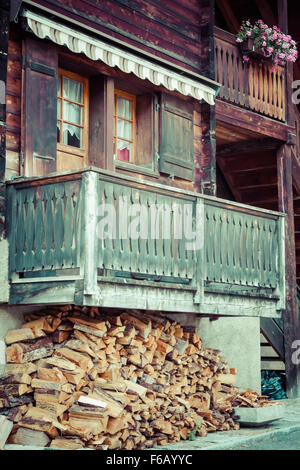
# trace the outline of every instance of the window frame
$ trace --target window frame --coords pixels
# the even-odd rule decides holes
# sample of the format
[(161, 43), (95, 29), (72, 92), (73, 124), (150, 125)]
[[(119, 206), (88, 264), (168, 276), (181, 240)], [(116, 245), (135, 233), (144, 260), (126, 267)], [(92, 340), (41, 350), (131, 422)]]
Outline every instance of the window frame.
[[(114, 112), (113, 116), (115, 127), (115, 131), (113, 137), (115, 140), (113, 147), (113, 155), (114, 161), (118, 163), (121, 162), (132, 165), (136, 165), (136, 143), (137, 137), (136, 133), (137, 129), (136, 116), (136, 95), (114, 88)], [(117, 111), (117, 97), (124, 98), (132, 102), (132, 118), (131, 120), (118, 116)], [(117, 143), (118, 139), (132, 143), (132, 158), (128, 161), (124, 161), (117, 158)], [(118, 118), (122, 119), (128, 122), (132, 122), (132, 140), (123, 138), (117, 135), (117, 124)]]
[[(89, 130), (89, 79), (79, 74), (58, 67), (58, 81), (62, 77), (66, 77), (74, 80), (83, 84), (83, 101), (82, 105), (83, 109), (83, 122), (82, 126), (76, 126), (78, 127), (82, 127), (82, 139), (83, 147), (81, 148), (62, 143), (63, 142), (57, 142), (57, 151), (63, 153), (76, 155), (84, 158), (84, 165), (87, 164), (88, 156)], [(60, 97), (57, 92), (57, 103), (60, 98), (61, 102), (61, 109), (63, 109), (63, 81), (62, 79), (61, 88), (61, 93)], [(62, 119), (56, 118), (62, 123), (67, 122)], [(60, 132), (60, 139), (62, 135), (62, 129)]]

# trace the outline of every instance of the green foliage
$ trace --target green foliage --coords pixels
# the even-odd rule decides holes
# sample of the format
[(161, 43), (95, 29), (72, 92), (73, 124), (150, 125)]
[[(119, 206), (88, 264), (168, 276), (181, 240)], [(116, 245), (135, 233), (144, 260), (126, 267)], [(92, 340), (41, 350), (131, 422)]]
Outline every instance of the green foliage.
[(194, 441), (196, 438), (197, 433), (200, 429), (200, 427), (197, 423), (194, 428), (191, 430), (187, 436), (187, 440)]

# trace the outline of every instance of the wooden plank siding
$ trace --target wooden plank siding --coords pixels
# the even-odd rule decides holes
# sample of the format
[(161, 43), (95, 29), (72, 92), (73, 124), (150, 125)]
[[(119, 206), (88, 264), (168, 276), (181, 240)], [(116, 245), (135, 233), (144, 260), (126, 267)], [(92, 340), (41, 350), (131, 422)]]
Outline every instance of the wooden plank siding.
[(10, 1), (5, 0), (0, 3), (0, 27), (1, 31), (0, 36), (0, 242), (5, 233), (5, 223), (6, 201), (5, 185), (3, 184), (5, 180), (6, 150), (6, 135), (7, 131), (6, 122), (7, 119), (6, 114), (6, 107), (5, 96), (7, 85), (7, 66), (8, 50), (9, 30), (7, 26), (9, 21), (10, 9)]
[[(187, 102), (194, 106), (194, 145), (193, 146), (194, 177), (191, 182), (176, 176), (174, 180), (164, 173), (146, 174), (147, 179), (151, 181), (157, 181), (170, 186), (214, 194), (215, 191), (215, 132), (212, 129), (214, 125), (214, 108), (205, 103), (200, 103), (190, 98), (184, 97), (175, 92), (170, 92), (170, 96), (182, 98), (182, 106), (185, 106)], [(24, 164), (25, 152), (23, 151), (24, 144), (21, 143), (24, 135), (25, 122), (22, 123), (22, 103), (25, 102), (24, 90), (22, 91), (22, 41), (24, 37), (16, 25), (11, 25), (10, 40), (9, 40), (9, 53), (8, 53), (6, 180), (16, 176), (27, 174)], [(93, 78), (98, 87), (100, 82), (100, 77), (106, 82), (108, 80), (112, 89), (114, 80), (121, 80), (121, 82), (129, 82), (132, 89), (136, 91), (139, 97), (141, 90), (146, 93), (156, 93), (158, 97), (161, 92), (161, 87), (150, 86), (149, 82), (131, 76), (130, 81), (128, 80), (128, 74), (110, 68), (100, 62), (96, 62), (68, 51), (65, 48), (57, 47), (60, 64), (65, 64), (71, 71), (82, 70), (83, 75), (90, 79), (90, 83), (94, 83)], [(99, 140), (99, 131), (97, 123), (101, 117), (101, 110), (100, 107), (96, 109), (90, 114), (90, 150), (88, 155), (88, 165), (94, 165), (100, 168), (113, 170), (114, 164), (110, 149), (112, 148), (111, 127), (108, 119), (105, 126), (100, 126), (101, 130), (106, 129), (106, 140), (102, 138)], [(133, 175), (144, 179), (145, 177), (142, 171), (140, 175), (137, 167), (131, 168), (116, 167), (117, 172), (125, 175)], [(153, 111), (155, 134), (153, 155), (158, 151), (159, 123), (158, 113)], [(97, 147), (95, 145), (96, 138), (95, 129), (97, 129), (98, 135)], [(21, 157), (21, 149), (24, 153), (23, 157)], [(95, 95), (91, 95), (91, 102)], [(104, 141), (103, 150), (101, 146)]]
[(47, 0), (39, 0), (38, 4), (43, 7), (65, 16), (69, 21), (76, 21), (85, 26), (140, 50), (166, 60), (200, 74), (208, 70), (207, 39), (207, 28), (210, 19), (211, 9), (209, 0), (186, 0), (182, 2), (170, 0), (159, 1), (155, 0), (136, 0), (132, 1), (116, 0), (104, 0), (93, 2), (89, 0), (71, 0), (65, 1)]
[(21, 128), (21, 79), (22, 67), (21, 63), (22, 57), (22, 47), (20, 38), (18, 33), (12, 27), (8, 47), (7, 85), (6, 96), (6, 117), (7, 121), (6, 142), (6, 179), (20, 175), (20, 150)]

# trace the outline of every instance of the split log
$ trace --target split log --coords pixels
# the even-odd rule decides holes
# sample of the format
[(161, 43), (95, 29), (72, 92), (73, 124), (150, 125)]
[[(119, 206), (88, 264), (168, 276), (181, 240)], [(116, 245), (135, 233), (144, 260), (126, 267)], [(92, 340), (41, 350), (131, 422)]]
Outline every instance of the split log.
[(52, 355), (53, 351), (53, 343), (50, 337), (46, 337), (31, 343), (16, 343), (11, 345), (7, 347), (6, 352), (6, 356), (7, 362), (20, 363), (31, 362)]
[(8, 438), (10, 434), (13, 427), (13, 422), (7, 419), (5, 416), (1, 415), (0, 416), (0, 450), (2, 450), (3, 449)]
[(86, 445), (85, 444), (81, 439), (77, 438), (63, 438), (59, 437), (52, 440), (50, 445), (49, 447), (53, 449), (74, 450), (80, 449), (84, 447)]
[(45, 432), (19, 427), (16, 432), (9, 437), (8, 442), (10, 444), (15, 444), (17, 445), (28, 446), (47, 447), (51, 441), (49, 437)]
[[(232, 418), (233, 405), (243, 406), (267, 406), (267, 399), (248, 391), (242, 394), (234, 386), (237, 371), (229, 368), (220, 351), (210, 348), (203, 348), (195, 327), (187, 327), (183, 324), (150, 312), (129, 311), (114, 313), (103, 312), (98, 308), (72, 306), (64, 310), (52, 308), (46, 312), (26, 315), (26, 322), (21, 328), (23, 336), (27, 331), (27, 339), (11, 343), (7, 348), (7, 357), (14, 362), (6, 366), (5, 374), (0, 380), (0, 415), (8, 417), (15, 423), (12, 436), (16, 436), (17, 428), (45, 434), (53, 439), (49, 447), (66, 449), (86, 447), (97, 449), (143, 449), (187, 439), (190, 431), (195, 430), (197, 437), (218, 430), (235, 429), (237, 425)], [(33, 336), (46, 335), (40, 338), (32, 338), (27, 330), (32, 330)], [(9, 395), (7, 387), (11, 387), (16, 396)], [(24, 392), (24, 386), (29, 388), (26, 394), (18, 396), (19, 392)]]
[(5, 341), (7, 345), (28, 340), (36, 339), (35, 338), (35, 336), (33, 332), (30, 328), (20, 328), (22, 329), (9, 330), (5, 337)]
[(30, 385), (32, 379), (30, 375), (25, 373), (16, 373), (12, 374), (7, 374), (0, 376), (0, 385), (9, 384), (25, 384)]
[(15, 363), (10, 364), (6, 364), (5, 369), (5, 374), (17, 374), (21, 373), (22, 374), (26, 374), (30, 375), (37, 371), (37, 365), (31, 362), (26, 362), (28, 363), (20, 364), (13, 364)]

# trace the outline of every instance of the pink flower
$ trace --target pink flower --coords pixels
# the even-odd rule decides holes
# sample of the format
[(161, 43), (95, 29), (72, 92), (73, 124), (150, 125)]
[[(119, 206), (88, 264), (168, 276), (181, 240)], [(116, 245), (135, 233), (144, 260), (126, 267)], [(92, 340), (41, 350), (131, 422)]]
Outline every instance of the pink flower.
[(275, 33), (272, 35), (272, 39), (276, 40), (278, 37), (277, 33)]
[(245, 55), (243, 55), (243, 59), (245, 62), (249, 62), (249, 57)]
[(257, 21), (259, 24), (262, 24), (263, 22), (261, 19)]
[(267, 47), (266, 50), (271, 53), (275, 50), (274, 49), (273, 47)]
[(248, 31), (246, 32), (247, 36), (251, 36), (251, 31)]
[(237, 37), (236, 42), (239, 43), (243, 42), (241, 38), (238, 38)]
[(265, 46), (263, 47), (267, 46), (267, 45), (266, 41), (263, 41), (262, 46)]

